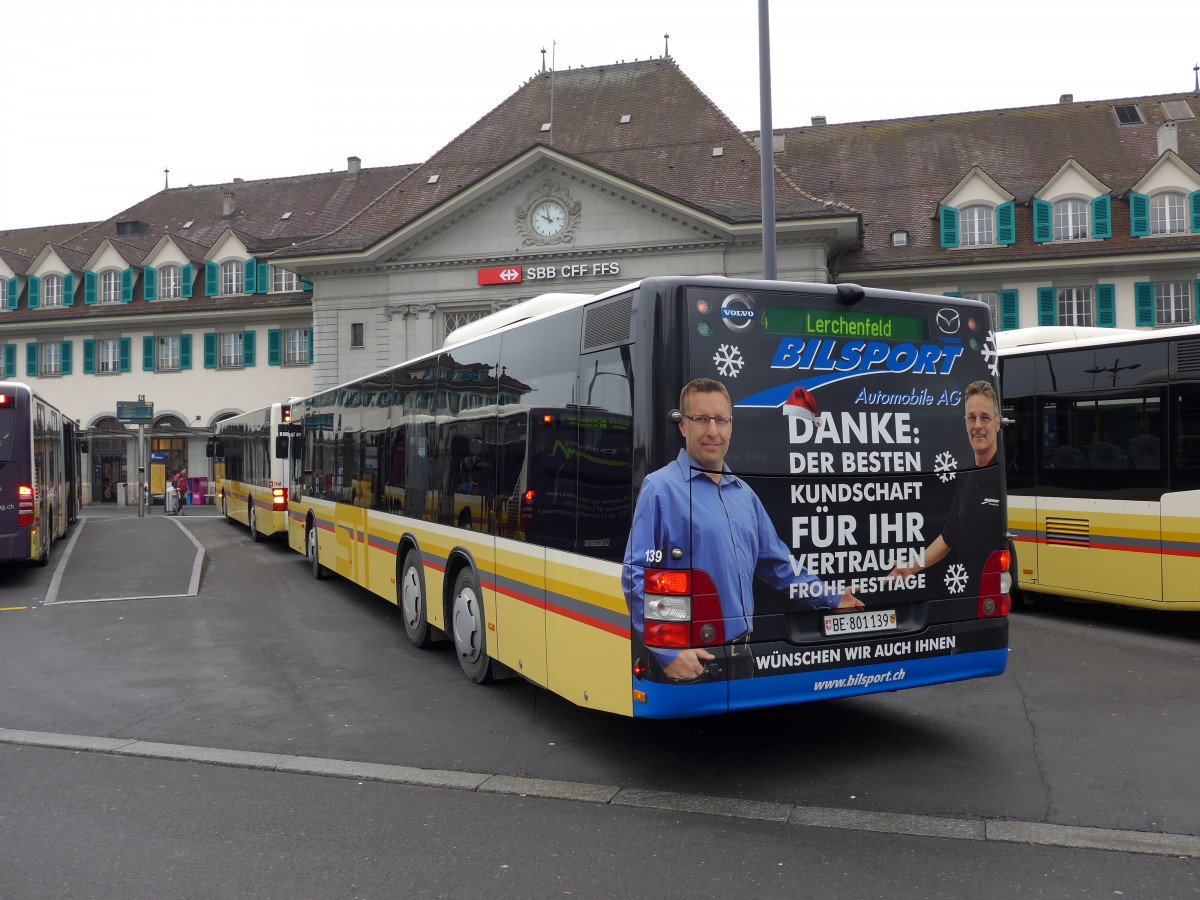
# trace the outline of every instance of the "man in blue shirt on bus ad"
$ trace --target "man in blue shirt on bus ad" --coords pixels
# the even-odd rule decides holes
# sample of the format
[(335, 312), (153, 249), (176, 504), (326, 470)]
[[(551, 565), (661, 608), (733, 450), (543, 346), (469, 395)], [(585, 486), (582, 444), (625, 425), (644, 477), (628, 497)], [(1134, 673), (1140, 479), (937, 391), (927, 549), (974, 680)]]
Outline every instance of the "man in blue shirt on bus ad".
[[(732, 402), (725, 386), (713, 378), (696, 378), (683, 387), (680, 398), (678, 427), (685, 443), (675, 460), (645, 478), (638, 496), (624, 561), (623, 584), (637, 634), (644, 636), (644, 576), (646, 568), (694, 567), (708, 573), (719, 597), (726, 642), (732, 646), (736, 657), (739, 643), (744, 646), (752, 628), (754, 612), (753, 578), (757, 578), (816, 609), (860, 610), (865, 607), (848, 586), (840, 593), (803, 568), (794, 568), (791, 552), (780, 538), (757, 495), (746, 482), (731, 473), (725, 463), (732, 433)], [(691, 681), (701, 676), (716, 657), (704, 648), (669, 649), (653, 648), (652, 653), (670, 679)]]

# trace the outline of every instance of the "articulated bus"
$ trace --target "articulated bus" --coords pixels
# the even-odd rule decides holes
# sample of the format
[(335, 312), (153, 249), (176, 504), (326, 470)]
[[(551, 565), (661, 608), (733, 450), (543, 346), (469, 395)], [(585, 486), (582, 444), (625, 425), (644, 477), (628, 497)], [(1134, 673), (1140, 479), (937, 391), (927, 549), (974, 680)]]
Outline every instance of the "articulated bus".
[(1015, 541), (1015, 596), (1050, 595), (1162, 610), (1200, 610), (1200, 385), (1200, 326), (1186, 326), (1155, 331), (1057, 327), (1023, 329), (999, 334), (1004, 410), (1010, 531)]
[(268, 407), (223, 420), (217, 423), (208, 445), (209, 454), (213, 459), (217, 501), (226, 520), (241, 522), (248, 527), (254, 541), (287, 532), (288, 498), (288, 443), (291, 419), (291, 404), (277, 402)]
[[(454, 331), (441, 350), (294, 402), (288, 545), (305, 555), (314, 578), (334, 572), (399, 606), (406, 636), (417, 648), (448, 641), (471, 681), (520, 676), (584, 707), (638, 717), (686, 717), (864, 694), (999, 674), (1007, 664), (1009, 556), (1005, 533), (1002, 453), (978, 467), (965, 422), (967, 386), (986, 381), (994, 410), (995, 348), (987, 307), (973, 301), (840, 286), (702, 277), (658, 277), (598, 295), (536, 298)], [(697, 416), (731, 439), (723, 461), (728, 473), (706, 472), (684, 452), (683, 386), (701, 376), (727, 388), (735, 421)], [(764, 557), (718, 571), (702, 548), (714, 540), (736, 553), (726, 520), (690, 511), (700, 477), (754, 510)], [(638, 527), (661, 512), (643, 482), (668, 465), (687, 473), (670, 535), (650, 545)], [(955, 542), (949, 554), (927, 555), (971, 484), (970, 542)], [(686, 680), (668, 673), (670, 659), (689, 650), (707, 663)], [(827, 597), (851, 592), (858, 606), (833, 611)]]
[(65, 536), (70, 523), (79, 515), (79, 450), (75, 423), (25, 385), (14, 382), (0, 382), (0, 562), (31, 561), (39, 565), (48, 564), (52, 542)]

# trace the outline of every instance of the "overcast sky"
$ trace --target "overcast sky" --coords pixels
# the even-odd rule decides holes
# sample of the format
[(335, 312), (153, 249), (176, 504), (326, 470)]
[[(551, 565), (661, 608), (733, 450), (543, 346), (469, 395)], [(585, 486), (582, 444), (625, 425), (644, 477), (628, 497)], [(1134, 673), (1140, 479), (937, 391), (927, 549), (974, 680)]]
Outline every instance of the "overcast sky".
[[(422, 162), (518, 89), (552, 54), (558, 70), (662, 56), (667, 32), (670, 52), (684, 72), (744, 131), (759, 128), (758, 0), (540, 0), (401, 0), (389, 3), (298, 0), (212, 0), (190, 5), (150, 0), (35, 0), (4, 5), (4, 48), (0, 55), (0, 230), (105, 219), (162, 188), (167, 167), (172, 187), (297, 175), (345, 168), (347, 156), (360, 156), (365, 167)], [(1151, 4), (1141, 36), (1115, 4), (1086, 6), (1061, 0), (1013, 0), (992, 8), (926, 0), (824, 3), (772, 0), (770, 14), (774, 126), (806, 126), (815, 114), (837, 123), (1054, 103), (1066, 92), (1078, 102), (1192, 90), (1200, 13), (1194, 0)]]

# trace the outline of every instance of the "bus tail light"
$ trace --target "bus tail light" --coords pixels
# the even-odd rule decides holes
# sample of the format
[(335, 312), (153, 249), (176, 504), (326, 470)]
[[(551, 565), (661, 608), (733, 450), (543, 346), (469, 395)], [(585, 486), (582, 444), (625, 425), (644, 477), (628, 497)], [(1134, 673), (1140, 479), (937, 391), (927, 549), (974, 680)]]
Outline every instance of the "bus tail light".
[(275, 511), (286, 511), (288, 507), (288, 489), (284, 487), (274, 487), (272, 490), (272, 509)]
[(521, 497), (519, 519), (519, 528), (528, 534), (533, 528), (533, 504), (536, 492), (532, 489), (528, 489)]
[(30, 527), (34, 524), (35, 516), (35, 493), (33, 487), (28, 485), (19, 485), (18, 490), (18, 527)]
[(724, 630), (718, 595), (710, 577), (701, 570), (666, 570), (648, 569), (644, 577), (644, 639), (647, 646), (675, 649), (724, 644)]
[(1011, 608), (1011, 598), (1008, 592), (1009, 575), (1011, 556), (1008, 550), (1000, 550), (992, 553), (986, 561), (982, 575), (977, 610), (977, 618), (997, 618), (1007, 616)]

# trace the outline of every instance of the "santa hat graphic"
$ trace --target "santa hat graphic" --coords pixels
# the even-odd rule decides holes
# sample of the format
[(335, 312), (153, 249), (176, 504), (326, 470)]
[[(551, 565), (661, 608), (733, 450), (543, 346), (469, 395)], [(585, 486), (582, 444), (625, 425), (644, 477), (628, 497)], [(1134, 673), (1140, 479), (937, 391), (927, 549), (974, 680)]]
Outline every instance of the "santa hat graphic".
[(819, 415), (819, 410), (815, 398), (811, 392), (804, 388), (797, 386), (792, 392), (783, 405), (782, 410), (784, 414), (797, 417), (807, 421), (815, 421)]

